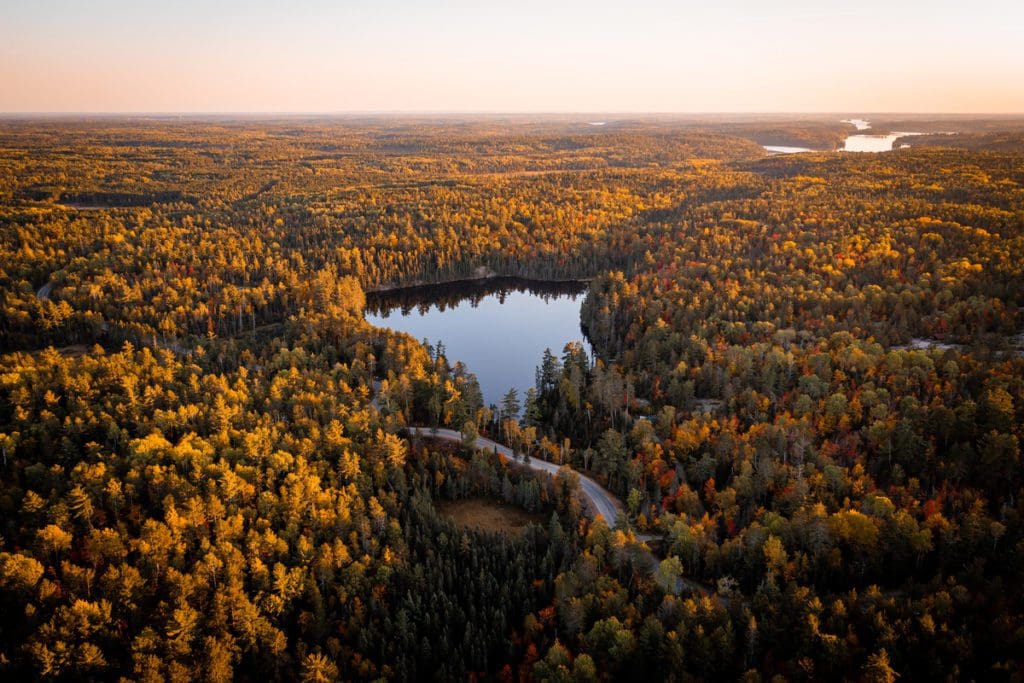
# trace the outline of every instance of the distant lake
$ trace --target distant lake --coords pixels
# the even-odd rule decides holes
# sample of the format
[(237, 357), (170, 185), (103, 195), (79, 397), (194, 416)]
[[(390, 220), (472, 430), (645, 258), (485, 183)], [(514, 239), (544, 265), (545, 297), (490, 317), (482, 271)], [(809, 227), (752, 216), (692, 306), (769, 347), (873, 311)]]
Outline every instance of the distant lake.
[[(865, 152), (874, 153), (892, 151), (894, 142), (900, 137), (920, 135), (923, 133), (913, 132), (893, 132), (879, 135), (860, 133), (848, 136), (845, 140), (843, 151), (854, 152)], [(841, 122), (854, 125), (857, 131), (864, 131), (872, 128), (869, 121), (861, 119), (849, 119)]]
[(848, 123), (855, 126), (855, 128), (859, 131), (870, 129), (871, 126), (869, 121), (862, 119), (849, 119), (840, 121), (843, 123)]
[(895, 140), (901, 137), (921, 135), (923, 133), (911, 132), (894, 132), (886, 135), (871, 135), (861, 134), (848, 136), (845, 141), (844, 150), (850, 152), (874, 152), (872, 153), (891, 151)]
[(779, 154), (788, 154), (814, 151), (809, 148), (792, 146), (770, 145), (763, 145), (763, 148), (770, 153)]
[(587, 287), (584, 282), (542, 282), (508, 278), (493, 278), (403, 289), (367, 294), (366, 320), (375, 326), (392, 328), (434, 345), (441, 340), (449, 363), (462, 361), (479, 380), (485, 403), (498, 405), (509, 388), (516, 388), (522, 403), (528, 389), (535, 385), (535, 372), (547, 347), (560, 358), (565, 343), (579, 340), (592, 358), (593, 352), (581, 329), (580, 309)]

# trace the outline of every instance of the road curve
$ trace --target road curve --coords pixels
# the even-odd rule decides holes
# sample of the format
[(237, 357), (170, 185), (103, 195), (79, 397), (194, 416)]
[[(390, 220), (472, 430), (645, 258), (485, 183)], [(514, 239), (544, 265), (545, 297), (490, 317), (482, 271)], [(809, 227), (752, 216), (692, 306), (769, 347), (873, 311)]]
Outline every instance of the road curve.
[[(601, 515), (610, 526), (614, 526), (621, 516), (625, 518), (621, 502), (592, 479), (573, 470), (578, 477), (580, 489), (592, 512)], [(484, 437), (477, 437), (475, 444), (477, 448), (494, 451), (506, 457), (535, 470), (544, 472), (554, 477), (562, 466), (546, 461), (532, 458), (527, 461), (518, 455), (509, 447)], [(410, 431), (422, 436), (450, 441), (462, 442), (463, 438), (461, 432), (444, 428), (433, 429), (413, 426)]]
[[(626, 517), (621, 502), (592, 479), (573, 470), (579, 479), (580, 491), (589, 504), (589, 509), (596, 514), (600, 514), (610, 526), (614, 526), (619, 519)], [(485, 437), (478, 437), (475, 442), (477, 448), (491, 450), (535, 470), (544, 472), (552, 476), (557, 474), (561, 466), (543, 460), (533, 459), (526, 461), (508, 447)], [(711, 596), (725, 607), (729, 607), (729, 599), (718, 595), (712, 587), (680, 575), (676, 580), (675, 594), (679, 594), (684, 592), (706, 597)], [(410, 427), (410, 431), (418, 436), (458, 442), (462, 442), (463, 438), (461, 432), (444, 428)], [(653, 574), (658, 570), (659, 560), (652, 552), (649, 556), (649, 571)], [(656, 537), (646, 535), (637, 535), (637, 539), (646, 542)]]

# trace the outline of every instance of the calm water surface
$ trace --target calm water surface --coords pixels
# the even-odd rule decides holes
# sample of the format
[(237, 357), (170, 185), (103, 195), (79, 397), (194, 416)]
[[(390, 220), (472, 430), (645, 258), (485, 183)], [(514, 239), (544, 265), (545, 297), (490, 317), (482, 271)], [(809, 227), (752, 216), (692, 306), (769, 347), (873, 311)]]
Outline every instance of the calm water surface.
[[(853, 125), (859, 133), (846, 136), (841, 151), (854, 152), (869, 152), (873, 153), (891, 151), (894, 143), (899, 137), (922, 135), (918, 132), (892, 132), (888, 134), (874, 134), (863, 132), (870, 130), (871, 126), (869, 121), (861, 119), (848, 119), (841, 122)], [(790, 154), (814, 151), (805, 147), (774, 145), (763, 145), (764, 149), (772, 154)]]
[(862, 119), (848, 119), (840, 121), (843, 123), (848, 123), (855, 126), (855, 128), (859, 131), (870, 129), (871, 125), (869, 121)]
[[(874, 153), (892, 151), (894, 142), (900, 137), (920, 135), (923, 133), (913, 132), (894, 132), (887, 134), (872, 134), (860, 133), (849, 136), (845, 139), (843, 151), (854, 152), (865, 152)], [(862, 119), (849, 119), (840, 122), (852, 124), (859, 131), (865, 131), (871, 128), (870, 122)]]
[(771, 145), (763, 145), (763, 148), (767, 151), (776, 154), (789, 154), (814, 151), (809, 148), (793, 146)]
[(895, 132), (885, 135), (869, 135), (863, 134), (853, 135), (846, 138), (845, 143), (844, 150), (850, 152), (879, 152), (892, 151), (895, 140), (901, 137), (920, 135), (922, 133), (912, 132)]
[(578, 340), (592, 357), (592, 350), (580, 327), (580, 309), (586, 290), (586, 283), (548, 283), (502, 278), (413, 288), (368, 295), (365, 319), (374, 325), (404, 332), (435, 345), (441, 340), (449, 362), (462, 361), (478, 378), (486, 404), (498, 404), (509, 388), (516, 388), (522, 403), (528, 388), (534, 386), (535, 372), (547, 347), (560, 358), (565, 343)]

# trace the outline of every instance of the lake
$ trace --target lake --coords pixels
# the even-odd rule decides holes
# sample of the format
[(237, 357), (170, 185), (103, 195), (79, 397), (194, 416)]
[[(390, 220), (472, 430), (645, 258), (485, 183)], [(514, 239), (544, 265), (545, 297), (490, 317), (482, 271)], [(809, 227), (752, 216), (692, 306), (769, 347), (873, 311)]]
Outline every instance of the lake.
[[(860, 133), (848, 136), (845, 140), (842, 151), (875, 153), (892, 151), (894, 142), (900, 137), (920, 135), (923, 133), (911, 132), (894, 132), (887, 134), (868, 134)], [(840, 122), (852, 124), (858, 131), (864, 131), (871, 128), (870, 122), (862, 119), (848, 119)]]
[(813, 151), (809, 148), (793, 146), (771, 145), (763, 145), (763, 148), (770, 153), (777, 154), (786, 154), (801, 153)]
[[(891, 151), (894, 143), (899, 137), (919, 135), (923, 133), (911, 132), (892, 132), (888, 134), (871, 134), (862, 132), (871, 129), (870, 121), (862, 119), (847, 119), (840, 122), (853, 125), (858, 132), (845, 138), (843, 148), (839, 151), (856, 152), (869, 152), (873, 153)], [(814, 151), (806, 147), (777, 145), (763, 145), (763, 148), (771, 154), (792, 154)]]
[(901, 137), (921, 135), (923, 133), (911, 132), (894, 132), (886, 135), (873, 135), (861, 134), (848, 136), (845, 141), (844, 151), (853, 152), (867, 152), (874, 153), (890, 151), (893, 149), (893, 144), (897, 139)]
[(843, 123), (848, 123), (855, 126), (855, 128), (859, 131), (870, 129), (871, 125), (869, 121), (862, 119), (847, 119), (840, 121)]
[(546, 282), (507, 278), (490, 278), (437, 285), (414, 287), (367, 294), (366, 320), (375, 326), (392, 328), (434, 345), (441, 340), (449, 362), (462, 361), (478, 378), (485, 403), (498, 405), (509, 388), (516, 388), (522, 403), (528, 389), (535, 384), (535, 371), (548, 347), (560, 358), (565, 343), (579, 341), (593, 358), (593, 352), (581, 329), (580, 309), (587, 287), (586, 282)]

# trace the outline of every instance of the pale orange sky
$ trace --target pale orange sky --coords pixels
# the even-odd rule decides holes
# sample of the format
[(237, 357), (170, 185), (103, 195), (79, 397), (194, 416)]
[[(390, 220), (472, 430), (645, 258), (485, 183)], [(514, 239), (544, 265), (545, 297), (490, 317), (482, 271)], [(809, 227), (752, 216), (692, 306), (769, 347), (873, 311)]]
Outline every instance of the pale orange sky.
[(498, 1), (405, 2), (394, 0), (297, 0), (288, 3), (184, 0), (176, 3), (117, 0), (0, 0), (0, 112), (194, 112), (523, 111), (705, 112), (709, 111), (956, 112), (1024, 113), (1024, 3), (924, 1), (840, 3), (822, 0), (687, 2), (640, 0), (617, 2)]

